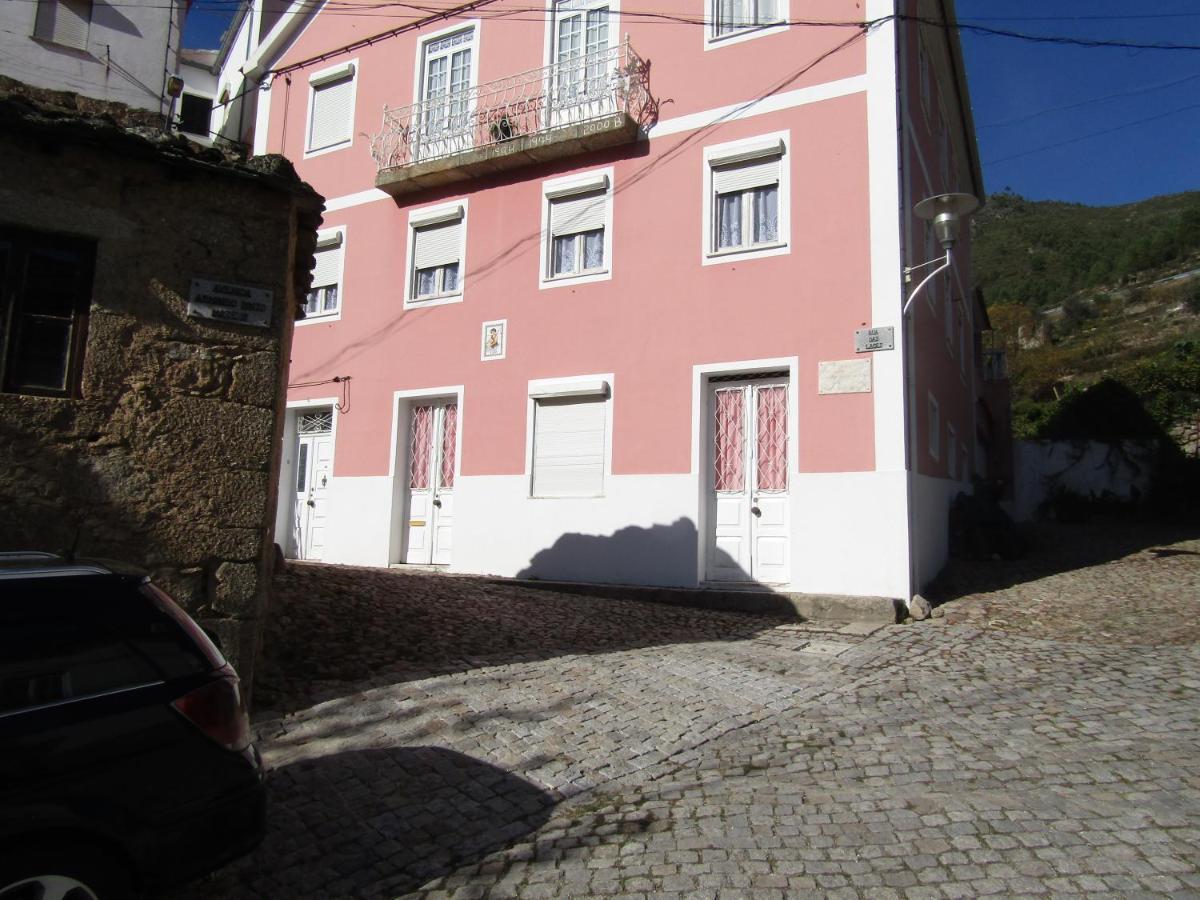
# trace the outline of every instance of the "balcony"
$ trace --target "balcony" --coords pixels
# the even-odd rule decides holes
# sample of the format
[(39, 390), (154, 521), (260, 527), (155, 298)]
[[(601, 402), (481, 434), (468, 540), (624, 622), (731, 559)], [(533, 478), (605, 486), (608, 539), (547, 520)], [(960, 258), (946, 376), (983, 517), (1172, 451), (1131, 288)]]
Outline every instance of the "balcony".
[(652, 124), (658, 109), (648, 90), (649, 67), (626, 42), (576, 58), (395, 109), (385, 108), (381, 132), (372, 138), (372, 154), (378, 166), (375, 186), (395, 196), (498, 172), (636, 141), (642, 129)]

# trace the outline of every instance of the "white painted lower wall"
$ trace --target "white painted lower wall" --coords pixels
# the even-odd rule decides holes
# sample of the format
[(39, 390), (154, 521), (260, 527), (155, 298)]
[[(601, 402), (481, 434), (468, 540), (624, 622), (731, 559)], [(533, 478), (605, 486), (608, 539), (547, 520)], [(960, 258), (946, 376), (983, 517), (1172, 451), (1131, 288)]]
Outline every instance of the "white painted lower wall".
[(967, 483), (946, 478), (935, 478), (914, 473), (912, 477), (914, 583), (920, 591), (934, 579), (946, 564), (949, 554), (949, 511), (955, 497), (962, 492), (973, 493), (973, 489)]
[[(581, 499), (530, 499), (527, 476), (459, 476), (455, 488), (455, 521), (451, 570), (463, 573), (562, 580), (687, 587), (697, 586), (703, 572), (700, 492), (696, 475), (609, 476), (604, 497)], [(908, 561), (905, 472), (792, 475), (792, 583), (776, 589), (807, 593), (908, 598)], [(390, 476), (357, 477), (335, 476), (328, 491), (325, 562), (383, 567), (394, 560), (394, 482)]]

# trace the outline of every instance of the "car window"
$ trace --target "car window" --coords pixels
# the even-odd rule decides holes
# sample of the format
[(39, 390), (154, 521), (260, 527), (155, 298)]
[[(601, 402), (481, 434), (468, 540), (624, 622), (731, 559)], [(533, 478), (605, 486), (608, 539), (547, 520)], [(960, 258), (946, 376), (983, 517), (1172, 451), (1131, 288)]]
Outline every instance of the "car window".
[(145, 628), (139, 628), (129, 638), (162, 669), (167, 677), (172, 678), (222, 667), (226, 664), (226, 660), (204, 631), (164, 592), (148, 582), (139, 586), (139, 593), (148, 600), (156, 614), (150, 617)]
[(162, 680), (153, 666), (124, 642), (103, 630), (87, 627), (85, 623), (39, 620), (21, 623), (7, 623), (0, 638), (0, 713), (90, 696)]

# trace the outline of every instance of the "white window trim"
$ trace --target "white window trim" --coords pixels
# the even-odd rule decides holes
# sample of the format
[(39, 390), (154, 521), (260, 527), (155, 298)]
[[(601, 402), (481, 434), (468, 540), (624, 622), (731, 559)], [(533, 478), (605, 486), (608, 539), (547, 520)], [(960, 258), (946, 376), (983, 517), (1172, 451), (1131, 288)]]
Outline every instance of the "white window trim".
[(929, 420), (927, 424), (928, 440), (928, 447), (930, 455), (935, 461), (940, 459), (941, 430), (940, 408), (938, 402), (933, 394), (929, 391), (927, 409)]
[(74, 50), (85, 54), (90, 53), (90, 28), (94, 18), (95, 10), (95, 4), (94, 0), (89, 5), (87, 27), (83, 36), (83, 43), (79, 45), (55, 41), (52, 36), (40, 34), (38, 28), (38, 18), (43, 4), (56, 7), (54, 13), (57, 17), (57, 9), (60, 0), (35, 0), (34, 5), (34, 26), (30, 36), (35, 40), (58, 47)]
[[(357, 88), (360, 72), (358, 57), (309, 74), (308, 103), (305, 124), (304, 144), (305, 148), (302, 159), (307, 159), (346, 149), (353, 145), (354, 139), (357, 96)], [(309, 149), (309, 143), (311, 138), (312, 118), (316, 89), (331, 82), (338, 80), (348, 75), (352, 85), (350, 111), (350, 122), (349, 137), (345, 141), (319, 149)]]
[[(713, 265), (790, 254), (790, 208), (791, 204), (790, 129), (707, 147), (703, 152), (701, 261), (702, 265)], [(743, 249), (716, 250), (713, 246), (713, 230), (715, 197), (713, 193), (712, 176), (714, 166), (747, 161), (777, 154), (780, 158), (779, 207), (778, 239), (776, 243)]]
[[(613, 271), (613, 216), (615, 189), (614, 168), (610, 166), (603, 168), (543, 182), (542, 189), (539, 264), (539, 289), (547, 289), (576, 286), (589, 283), (611, 280)], [(604, 233), (604, 269), (572, 275), (550, 276), (551, 245), (552, 241), (550, 233), (550, 209), (552, 201), (573, 195), (606, 189), (606, 203)]]
[[(464, 197), (453, 201), (410, 211), (408, 220), (403, 291), (403, 309), (418, 309), (463, 302), (466, 288), (466, 250), (468, 223), (468, 199)], [(451, 221), (461, 219), (461, 236), (458, 283), (456, 292), (427, 299), (413, 299), (412, 288), (415, 273), (414, 265), (415, 233), (417, 228)]]
[(786, 31), (790, 28), (791, 10), (790, 0), (776, 0), (781, 21), (744, 28), (735, 32), (723, 35), (716, 35), (715, 0), (704, 0), (705, 26), (703, 30), (703, 50), (708, 51)]
[(295, 323), (296, 327), (333, 322), (341, 319), (344, 306), (344, 283), (345, 261), (348, 227), (343, 225), (332, 228), (320, 230), (317, 234), (317, 248), (334, 241), (339, 243), (341, 251), (338, 262), (338, 277), (337, 281), (338, 305), (335, 311), (327, 313), (311, 314)]
[[(556, 23), (554, 5), (554, 0), (548, 0), (546, 26), (544, 37), (544, 52), (543, 56), (546, 66), (554, 65), (555, 61), (556, 47), (554, 37)], [(620, 39), (620, 0), (612, 0), (607, 4), (609, 8), (609, 48), (615, 46)]]
[(441, 29), (421, 35), (418, 39), (414, 65), (413, 104), (421, 103), (424, 85), (424, 70), (426, 55), (426, 47), (430, 43), (448, 35), (473, 29), (471, 44), (472, 53), (469, 85), (473, 87), (478, 86), (479, 60), (480, 56), (482, 19), (463, 19)]
[[(482, 362), (489, 362), (502, 360), (506, 358), (508, 342), (508, 336), (507, 319), (484, 321), (481, 326), (481, 335), (480, 358)], [(499, 326), (502, 331), (501, 353), (498, 355), (488, 356), (485, 354), (487, 334), (488, 328)]]
[[(615, 379), (612, 373), (532, 380), (528, 382), (525, 471), (527, 499), (540, 502), (589, 501), (604, 499), (606, 491), (612, 477), (613, 413), (613, 402), (615, 394)], [(604, 459), (602, 481), (603, 486), (600, 494), (589, 496), (557, 497), (538, 497), (533, 494), (534, 423), (538, 399), (572, 396), (600, 396), (599, 385), (606, 394)]]

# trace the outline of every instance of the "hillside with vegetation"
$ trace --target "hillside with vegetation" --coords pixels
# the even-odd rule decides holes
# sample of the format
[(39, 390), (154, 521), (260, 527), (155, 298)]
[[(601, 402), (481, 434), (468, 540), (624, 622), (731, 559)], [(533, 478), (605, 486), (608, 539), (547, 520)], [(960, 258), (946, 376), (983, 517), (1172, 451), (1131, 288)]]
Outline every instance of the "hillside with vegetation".
[(1030, 201), (1011, 193), (994, 194), (972, 223), (974, 273), (993, 323), (993, 344), (1006, 350), (1014, 400), (1014, 426), (1018, 437), (1047, 437), (1067, 405), (1088, 388), (1101, 382), (1117, 382), (1138, 397), (1146, 411), (1190, 455), (1200, 454), (1200, 191), (1160, 197), (1118, 207), (1095, 207), (1048, 201)]

